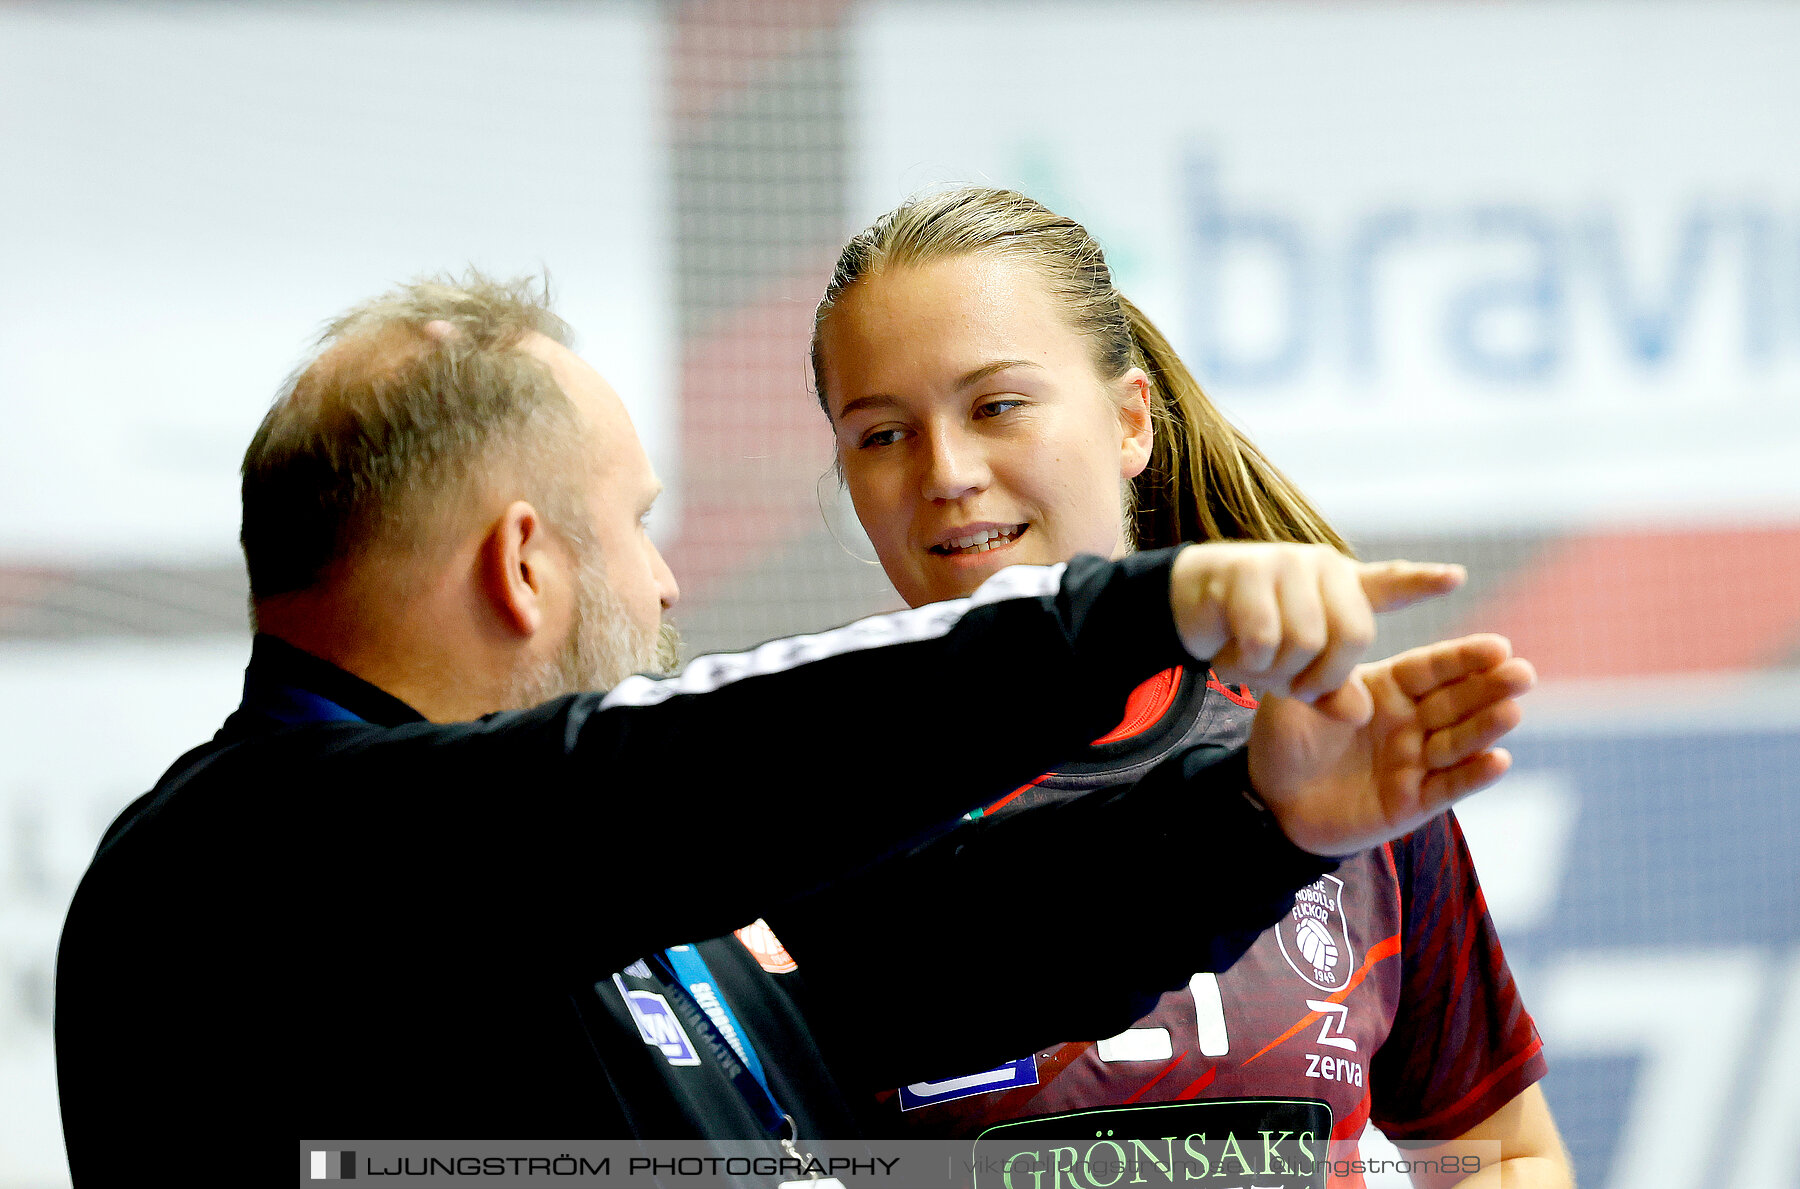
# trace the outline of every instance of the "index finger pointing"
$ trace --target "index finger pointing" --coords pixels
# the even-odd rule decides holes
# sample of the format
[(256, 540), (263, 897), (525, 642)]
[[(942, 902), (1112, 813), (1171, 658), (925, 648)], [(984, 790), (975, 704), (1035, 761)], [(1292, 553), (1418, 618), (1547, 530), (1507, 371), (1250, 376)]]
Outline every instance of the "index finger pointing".
[(1423, 563), (1396, 560), (1392, 561), (1358, 563), (1358, 577), (1364, 592), (1374, 610), (1380, 612), (1397, 610), (1427, 599), (1442, 596), (1460, 587), (1466, 579), (1466, 569), (1459, 564)]

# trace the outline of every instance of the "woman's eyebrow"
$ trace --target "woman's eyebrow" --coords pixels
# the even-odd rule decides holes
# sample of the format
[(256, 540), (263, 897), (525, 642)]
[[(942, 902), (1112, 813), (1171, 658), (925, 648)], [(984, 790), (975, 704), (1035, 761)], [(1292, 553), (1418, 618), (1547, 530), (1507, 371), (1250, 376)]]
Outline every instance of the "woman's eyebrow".
[(840, 419), (853, 413), (872, 408), (884, 408), (896, 406), (900, 403), (897, 397), (884, 394), (876, 394), (855, 399), (846, 403), (837, 415)]
[[(959, 389), (965, 389), (1006, 370), (1022, 367), (1042, 371), (1042, 366), (1032, 361), (1017, 359), (1002, 359), (983, 364), (959, 378), (954, 385)], [(848, 402), (838, 412), (837, 417), (842, 418), (861, 411), (873, 408), (889, 408), (902, 404), (899, 398), (890, 394), (877, 393), (855, 399)]]
[(1029, 360), (1011, 359), (1004, 359), (991, 362), (974, 369), (959, 379), (957, 383), (957, 388), (967, 388), (1003, 371), (1017, 367), (1024, 367), (1042, 371), (1042, 366)]

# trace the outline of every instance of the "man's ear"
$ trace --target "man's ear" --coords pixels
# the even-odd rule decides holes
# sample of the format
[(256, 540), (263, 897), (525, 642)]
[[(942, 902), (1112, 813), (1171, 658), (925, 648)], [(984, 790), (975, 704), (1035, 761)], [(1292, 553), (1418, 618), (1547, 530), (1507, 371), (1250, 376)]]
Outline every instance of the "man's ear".
[(508, 630), (524, 638), (534, 636), (544, 625), (549, 578), (560, 566), (543, 519), (529, 502), (515, 501), (507, 506), (490, 528), (479, 549), (479, 565), (482, 589), (498, 621)]
[(1150, 404), (1150, 383), (1146, 374), (1141, 368), (1133, 367), (1118, 381), (1122, 389), (1118, 394), (1121, 435), (1121, 478), (1128, 480), (1136, 477), (1148, 465), (1154, 441), (1154, 425)]

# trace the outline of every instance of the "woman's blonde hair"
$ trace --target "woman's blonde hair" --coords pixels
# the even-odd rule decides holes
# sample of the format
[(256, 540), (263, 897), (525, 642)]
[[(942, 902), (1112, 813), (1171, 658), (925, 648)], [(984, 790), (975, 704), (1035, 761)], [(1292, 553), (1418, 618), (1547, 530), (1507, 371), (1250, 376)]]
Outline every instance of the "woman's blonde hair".
[(841, 296), (860, 281), (889, 267), (906, 267), (976, 253), (1014, 259), (1032, 267), (1045, 279), (1076, 330), (1091, 341), (1097, 373), (1110, 382), (1137, 366), (1148, 375), (1155, 442), (1147, 468), (1130, 483), (1129, 526), (1137, 547), (1152, 548), (1198, 540), (1248, 540), (1327, 544), (1349, 555), (1349, 545), (1286, 477), (1218, 411), (1159, 330), (1115, 288), (1102, 250), (1083, 226), (1016, 192), (983, 187), (965, 187), (917, 196), (882, 217), (846, 244), (815, 315), (811, 352), (817, 397), (829, 418), (820, 330)]

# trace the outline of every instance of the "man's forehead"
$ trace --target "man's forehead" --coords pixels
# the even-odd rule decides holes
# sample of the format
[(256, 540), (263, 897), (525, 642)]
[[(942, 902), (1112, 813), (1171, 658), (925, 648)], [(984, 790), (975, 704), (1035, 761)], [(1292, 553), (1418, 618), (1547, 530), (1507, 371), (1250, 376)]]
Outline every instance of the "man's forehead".
[(610, 387), (586, 361), (565, 346), (536, 331), (529, 331), (519, 340), (518, 347), (547, 365), (565, 388), (577, 387), (586, 389), (595, 386), (603, 387), (610, 393)]
[(519, 348), (540, 359), (554, 370), (563, 366), (565, 357), (573, 357), (573, 353), (561, 344), (537, 331), (527, 331), (518, 342)]
[(520, 348), (544, 362), (594, 432), (597, 471), (612, 488), (609, 498), (634, 505), (641, 513), (663, 489), (621, 398), (596, 370), (568, 348), (539, 333), (531, 332), (520, 343)]
[(635, 429), (621, 399), (609, 383), (588, 363), (565, 346), (537, 332), (530, 332), (520, 341), (519, 348), (546, 364), (560, 387), (604, 435), (615, 436), (628, 432), (635, 436)]

